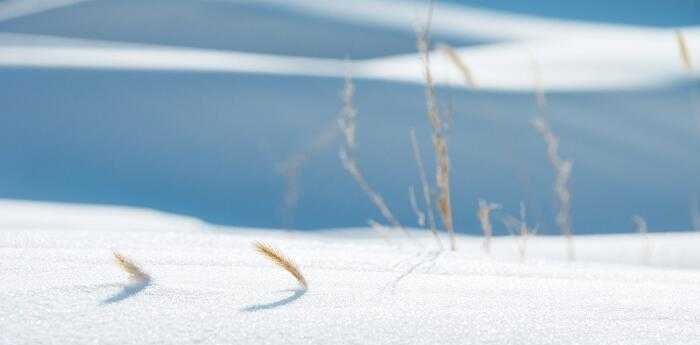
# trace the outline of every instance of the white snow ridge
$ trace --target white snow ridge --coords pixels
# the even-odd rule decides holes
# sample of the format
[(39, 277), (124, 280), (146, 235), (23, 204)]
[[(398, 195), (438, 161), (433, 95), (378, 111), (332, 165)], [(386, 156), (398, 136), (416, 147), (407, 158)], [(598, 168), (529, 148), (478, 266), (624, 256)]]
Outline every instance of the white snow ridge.
[[(428, 233), (416, 233), (416, 243), (397, 232), (386, 242), (367, 229), (313, 233), (291, 233), (271, 230), (229, 229), (203, 225), (200, 230), (145, 231), (156, 218), (169, 225), (171, 216), (112, 210), (130, 227), (108, 227), (111, 209), (73, 206), (64, 210), (70, 225), (60, 222), (62, 205), (52, 205), (56, 219), (26, 230), (18, 223), (2, 225), (0, 239), (0, 344), (142, 344), (157, 343), (186, 344), (351, 344), (419, 343), (424, 344), (691, 344), (700, 336), (700, 273), (680, 268), (700, 267), (700, 235), (668, 233), (644, 239), (638, 235), (576, 236), (579, 262), (564, 262), (564, 244), (561, 238), (537, 237), (530, 239), (525, 261), (520, 263), (514, 238), (497, 238), (492, 244), (492, 256), (482, 254), (480, 237), (458, 237), (458, 252), (437, 252), (428, 247), (434, 244)], [(261, 239), (278, 247), (296, 261), (309, 283), (309, 290), (299, 289), (294, 279), (253, 251), (251, 242)], [(153, 279), (133, 282), (114, 262), (112, 250), (128, 256)], [(40, 214), (50, 205), (2, 202), (1, 213)], [(640, 264), (648, 240), (653, 249), (648, 266)], [(80, 227), (70, 215), (80, 212), (86, 226)]]

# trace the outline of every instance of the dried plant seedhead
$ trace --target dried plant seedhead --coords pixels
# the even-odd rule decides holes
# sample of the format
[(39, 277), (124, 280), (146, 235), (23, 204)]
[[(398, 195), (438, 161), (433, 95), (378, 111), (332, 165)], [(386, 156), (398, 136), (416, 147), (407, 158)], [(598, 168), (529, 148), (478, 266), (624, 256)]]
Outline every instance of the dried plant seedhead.
[(118, 252), (114, 252), (115, 261), (120, 268), (128, 274), (130, 280), (141, 281), (145, 281), (150, 280), (150, 276), (146, 273), (132, 261)]
[(543, 139), (546, 145), (548, 159), (555, 173), (555, 178), (554, 189), (558, 203), (558, 211), (555, 220), (558, 227), (567, 240), (567, 254), (570, 260), (574, 260), (574, 254), (571, 224), (571, 195), (568, 188), (568, 181), (570, 177), (573, 163), (569, 160), (565, 160), (560, 157), (558, 150), (559, 144), (559, 140), (552, 131), (548, 122), (544, 117), (538, 117), (533, 120), (532, 124)]
[(692, 60), (690, 52), (685, 35), (679, 30), (675, 31), (677, 41), (679, 48), (680, 55), (683, 65), (687, 72), (692, 73), (694, 68), (693, 67)]
[(462, 75), (466, 85), (472, 88), (476, 88), (476, 84), (472, 75), (471, 71), (468, 66), (465, 62), (460, 56), (452, 47), (447, 44), (442, 43), (438, 45), (438, 47), (458, 69)]
[(484, 241), (483, 246), (484, 250), (488, 253), (490, 252), (490, 243), (493, 233), (490, 215), (492, 211), (500, 208), (500, 205), (494, 203), (490, 203), (482, 199), (478, 199), (479, 208), (477, 214), (477, 216), (480, 222), (484, 236)]
[(348, 75), (345, 82), (345, 86), (342, 95), (344, 105), (338, 120), (338, 125), (344, 136), (344, 141), (338, 154), (344, 169), (352, 176), (363, 191), (389, 224), (393, 227), (400, 229), (410, 238), (413, 237), (397, 220), (380, 194), (371, 187), (365, 178), (355, 158), (355, 128), (357, 112), (353, 105), (352, 100), (354, 92), (354, 88), (351, 77)]
[(308, 289), (308, 285), (306, 280), (294, 262), (279, 251), (268, 244), (261, 242), (254, 242), (253, 245), (256, 252), (257, 252), (291, 274), (304, 289)]
[[(438, 202), (438, 208), (449, 237), (451, 250), (456, 250), (456, 241), (454, 235), (453, 221), (451, 208), (449, 176), (449, 157), (446, 139), (444, 133), (445, 125), (439, 114), (435, 94), (432, 74), (430, 68), (429, 41), (429, 23), (423, 31), (418, 33), (417, 46), (423, 67), (423, 72), (425, 80), (425, 90), (427, 109), (427, 116), (432, 129), (432, 137), (433, 145), (436, 157), (436, 182), (440, 195)], [(430, 22), (432, 11), (432, 3), (428, 21)]]
[(355, 145), (355, 131), (357, 111), (353, 105), (353, 98), (355, 90), (351, 76), (349, 75), (345, 77), (345, 82), (341, 97), (343, 102), (343, 108), (341, 114), (341, 116), (338, 121), (340, 129), (341, 129), (345, 137), (346, 144), (350, 149), (354, 149)]

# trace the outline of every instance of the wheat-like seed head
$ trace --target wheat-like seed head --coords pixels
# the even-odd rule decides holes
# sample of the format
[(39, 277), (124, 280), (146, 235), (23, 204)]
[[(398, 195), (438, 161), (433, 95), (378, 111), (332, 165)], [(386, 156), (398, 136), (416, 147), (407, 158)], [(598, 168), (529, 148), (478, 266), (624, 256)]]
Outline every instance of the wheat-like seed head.
[(278, 250), (266, 243), (256, 241), (253, 244), (255, 251), (268, 259), (291, 274), (304, 289), (308, 289), (308, 285), (306, 280), (294, 262), (283, 254)]
[(137, 280), (141, 281), (150, 279), (150, 276), (146, 273), (132, 261), (123, 255), (117, 252), (114, 252), (115, 261), (120, 268), (128, 274), (131, 280)]

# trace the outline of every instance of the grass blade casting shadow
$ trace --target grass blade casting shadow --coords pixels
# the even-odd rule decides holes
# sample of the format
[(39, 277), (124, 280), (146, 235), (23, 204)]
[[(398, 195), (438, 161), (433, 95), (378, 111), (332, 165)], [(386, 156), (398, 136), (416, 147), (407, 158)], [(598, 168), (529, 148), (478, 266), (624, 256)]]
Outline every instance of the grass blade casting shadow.
[(239, 311), (246, 312), (252, 312), (264, 310), (271, 309), (283, 306), (291, 303), (302, 297), (308, 290), (303, 288), (299, 288), (295, 289), (283, 290), (286, 292), (293, 292), (290, 296), (270, 303), (260, 304), (251, 305), (243, 308)]
[(121, 291), (101, 302), (103, 305), (115, 303), (136, 295), (147, 287), (151, 285), (151, 277), (146, 273), (135, 263), (123, 255), (116, 252), (114, 252), (115, 261), (118, 266), (129, 275), (130, 283), (122, 285), (123, 286)]

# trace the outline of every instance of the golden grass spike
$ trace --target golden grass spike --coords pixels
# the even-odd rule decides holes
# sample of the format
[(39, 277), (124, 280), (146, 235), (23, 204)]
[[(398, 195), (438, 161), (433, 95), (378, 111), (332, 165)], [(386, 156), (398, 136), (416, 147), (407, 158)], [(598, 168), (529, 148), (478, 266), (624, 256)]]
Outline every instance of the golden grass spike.
[(454, 232), (450, 195), (449, 171), (450, 165), (447, 145), (447, 141), (444, 134), (445, 126), (444, 122), (440, 117), (438, 110), (430, 65), (429, 38), (429, 28), (432, 17), (433, 1), (431, 0), (429, 9), (428, 22), (421, 31), (417, 32), (417, 47), (423, 67), (423, 73), (425, 80), (425, 92), (427, 107), (427, 116), (433, 132), (432, 138), (436, 159), (436, 182), (440, 195), (437, 203), (444, 225), (447, 230), (451, 250), (456, 251), (456, 242)]
[(476, 88), (476, 84), (470, 69), (463, 59), (460, 56), (452, 47), (444, 43), (438, 45), (438, 47), (458, 69), (462, 75), (467, 86), (472, 88)]
[(256, 241), (253, 244), (255, 251), (257, 252), (288, 272), (293, 276), (304, 289), (308, 289), (308, 285), (306, 280), (294, 262), (279, 251), (266, 243)]
[(689, 48), (688, 49), (687, 41), (684, 34), (679, 30), (675, 31), (677, 41), (679, 48), (681, 59), (686, 70), (689, 73), (693, 71), (692, 61)]
[(132, 261), (123, 255), (117, 252), (113, 252), (114, 257), (117, 264), (120, 268), (128, 274), (131, 280), (137, 280), (142, 281), (150, 279), (150, 276), (146, 273)]

